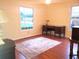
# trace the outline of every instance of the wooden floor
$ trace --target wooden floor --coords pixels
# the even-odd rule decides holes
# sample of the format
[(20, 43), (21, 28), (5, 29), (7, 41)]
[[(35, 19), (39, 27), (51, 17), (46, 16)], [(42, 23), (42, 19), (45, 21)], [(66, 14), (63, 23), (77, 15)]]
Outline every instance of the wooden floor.
[[(69, 40), (65, 38), (61, 38), (50, 36), (43, 36), (46, 37), (51, 38), (51, 39), (60, 41), (63, 42), (59, 45), (55, 47), (50, 49), (43, 53), (31, 59), (71, 59), (69, 56), (70, 45)], [(16, 50), (16, 59), (28, 59), (25, 57), (20, 53)], [(16, 40), (16, 44), (19, 43), (26, 41), (27, 39), (31, 39), (29, 38), (25, 39), (17, 41)], [(73, 59), (77, 59), (77, 57), (75, 56), (73, 56)], [(33, 38), (38, 37), (40, 36), (36, 36), (34, 37), (30, 37)]]

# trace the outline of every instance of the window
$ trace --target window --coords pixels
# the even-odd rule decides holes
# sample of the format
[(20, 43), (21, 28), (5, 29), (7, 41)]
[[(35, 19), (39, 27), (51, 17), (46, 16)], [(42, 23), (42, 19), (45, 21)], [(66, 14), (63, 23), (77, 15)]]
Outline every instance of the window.
[(74, 6), (73, 8), (72, 6), (72, 10), (71, 19), (71, 28), (74, 26), (79, 26), (79, 6)]
[(20, 18), (21, 18), (20, 22), (21, 30), (30, 29), (34, 28), (33, 27), (33, 9), (31, 8), (20, 7)]

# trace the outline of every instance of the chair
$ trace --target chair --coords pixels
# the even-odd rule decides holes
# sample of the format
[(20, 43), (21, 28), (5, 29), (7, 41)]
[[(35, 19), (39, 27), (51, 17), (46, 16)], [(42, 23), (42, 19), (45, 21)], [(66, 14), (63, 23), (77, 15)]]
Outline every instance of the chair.
[(15, 42), (12, 40), (8, 39), (4, 39), (5, 44), (1, 45), (0, 46), (0, 59), (15, 59)]
[(79, 28), (77, 27), (73, 27), (72, 30), (72, 34), (70, 42), (70, 56), (74, 56), (73, 53), (73, 47), (74, 43), (77, 43), (78, 44), (77, 55), (75, 55), (79, 57)]
[(79, 55), (79, 41), (74, 40), (70, 40), (70, 56), (73, 56), (73, 49), (74, 43), (77, 43), (78, 44), (77, 55), (78, 57)]

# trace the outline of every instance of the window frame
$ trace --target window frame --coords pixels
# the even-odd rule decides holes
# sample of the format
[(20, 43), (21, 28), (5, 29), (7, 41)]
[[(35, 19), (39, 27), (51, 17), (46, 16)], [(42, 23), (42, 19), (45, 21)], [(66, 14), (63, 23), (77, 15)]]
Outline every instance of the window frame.
[[(72, 19), (79, 19), (79, 16), (74, 16), (73, 18), (72, 13), (73, 13), (72, 10), (73, 7), (79, 7), (79, 5), (76, 5), (71, 7), (71, 11), (70, 22), (70, 26), (71, 30), (74, 26), (77, 26), (75, 25), (72, 24), (74, 20)], [(78, 26), (79, 26), (78, 24), (77, 27)]]
[[(19, 8), (20, 20), (20, 30), (24, 31), (25, 30), (32, 30), (34, 26), (34, 22), (33, 17), (34, 19), (34, 9), (30, 7), (26, 7), (20, 6)], [(32, 21), (31, 19), (32, 23), (32, 28), (28, 28), (22, 29), (21, 25), (23, 24), (21, 23), (23, 19), (22, 20), (21, 13), (20, 7), (21, 9), (21, 7), (25, 9), (28, 9), (26, 8), (31, 9), (32, 9)], [(27, 17), (26, 16), (26, 18), (27, 18)], [(26, 19), (26, 21), (27, 21), (27, 20)]]

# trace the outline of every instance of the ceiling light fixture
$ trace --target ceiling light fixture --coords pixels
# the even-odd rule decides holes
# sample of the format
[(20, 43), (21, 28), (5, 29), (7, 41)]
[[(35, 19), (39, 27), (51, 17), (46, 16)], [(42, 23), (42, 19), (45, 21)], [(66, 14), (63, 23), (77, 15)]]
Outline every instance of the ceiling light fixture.
[(46, 5), (47, 4), (50, 4), (51, 2), (51, 0), (45, 0)]

